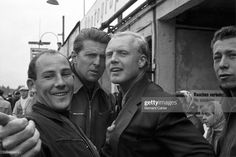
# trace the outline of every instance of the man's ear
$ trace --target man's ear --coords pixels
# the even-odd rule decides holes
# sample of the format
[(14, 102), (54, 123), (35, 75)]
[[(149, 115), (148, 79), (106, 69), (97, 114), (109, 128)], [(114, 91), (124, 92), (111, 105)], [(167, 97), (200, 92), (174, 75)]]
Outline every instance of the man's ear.
[(30, 78), (27, 80), (27, 85), (29, 89), (29, 90), (36, 91), (35, 84), (35, 80), (34, 80)]
[(139, 59), (138, 64), (139, 68), (142, 69), (147, 63), (147, 57), (146, 56), (142, 54)]
[(73, 64), (77, 63), (77, 58), (76, 60), (77, 54), (77, 53), (73, 51), (71, 55), (72, 61)]

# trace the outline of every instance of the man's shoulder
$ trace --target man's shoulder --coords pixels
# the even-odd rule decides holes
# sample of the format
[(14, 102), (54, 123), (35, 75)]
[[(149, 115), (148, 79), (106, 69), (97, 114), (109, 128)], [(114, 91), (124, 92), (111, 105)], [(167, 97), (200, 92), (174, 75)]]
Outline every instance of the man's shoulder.
[(15, 107), (19, 107), (17, 106), (21, 105), (20, 99), (16, 101), (15, 106)]
[(10, 102), (7, 101), (3, 99), (1, 101), (0, 99), (0, 104), (6, 106), (10, 106), (11, 105)]
[(101, 86), (100, 85), (99, 90), (100, 92), (107, 96), (108, 96), (112, 93), (110, 91), (106, 89)]
[(171, 97), (171, 94), (170, 94), (164, 90), (161, 86), (155, 83), (151, 82), (150, 82), (147, 87), (144, 93), (146, 95), (151, 97), (154, 96), (160, 96)]

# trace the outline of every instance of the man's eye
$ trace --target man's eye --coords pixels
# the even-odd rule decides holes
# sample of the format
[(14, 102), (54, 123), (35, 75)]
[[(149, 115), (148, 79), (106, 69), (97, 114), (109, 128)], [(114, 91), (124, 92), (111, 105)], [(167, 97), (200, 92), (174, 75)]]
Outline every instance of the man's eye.
[(236, 56), (236, 54), (233, 53), (228, 56), (231, 58), (235, 58)]
[(44, 77), (45, 79), (49, 79), (53, 78), (53, 75), (45, 75)]
[(89, 54), (87, 54), (87, 56), (92, 57), (96, 57), (98, 55), (91, 53)]
[(126, 51), (119, 51), (119, 54), (123, 56), (125, 56), (129, 53)]
[(216, 60), (220, 60), (221, 58), (221, 56), (214, 56), (213, 59)]
[(106, 55), (106, 57), (111, 57), (112, 56), (112, 52), (107, 52)]
[(66, 72), (61, 75), (63, 76), (69, 77), (73, 74), (71, 72)]

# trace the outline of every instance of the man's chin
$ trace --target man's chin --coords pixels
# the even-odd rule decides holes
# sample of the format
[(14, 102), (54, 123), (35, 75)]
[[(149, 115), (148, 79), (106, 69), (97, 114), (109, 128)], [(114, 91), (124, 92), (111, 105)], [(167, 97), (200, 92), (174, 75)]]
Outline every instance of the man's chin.
[(120, 84), (122, 81), (120, 79), (116, 78), (110, 78), (111, 82), (115, 84)]
[(235, 89), (236, 87), (236, 81), (235, 83), (229, 82), (225, 83), (221, 83), (221, 87), (225, 89)]
[(99, 77), (88, 77), (87, 80), (89, 82), (97, 82), (99, 79)]

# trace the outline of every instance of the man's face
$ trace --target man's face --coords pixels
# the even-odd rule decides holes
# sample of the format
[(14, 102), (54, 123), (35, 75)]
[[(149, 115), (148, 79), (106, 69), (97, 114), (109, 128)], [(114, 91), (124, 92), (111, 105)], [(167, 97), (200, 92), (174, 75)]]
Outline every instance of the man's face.
[(73, 77), (71, 69), (69, 64), (65, 57), (64, 57), (60, 55), (54, 55), (46, 54), (39, 57), (36, 63), (36, 74), (37, 78), (34, 83), (36, 92), (36, 96), (39, 101), (40, 102), (45, 105), (46, 105), (55, 110), (64, 110), (69, 106), (73, 93)]
[(138, 62), (140, 58), (140, 54), (132, 36), (122, 36), (120, 37), (116, 37), (111, 39), (111, 40), (108, 44), (106, 50), (106, 69), (110, 78), (111, 82), (117, 84), (129, 84), (137, 77), (140, 72), (139, 65), (138, 67)]
[(28, 97), (28, 90), (21, 90), (20, 93), (22, 98), (25, 99)]
[(81, 79), (86, 82), (96, 82), (102, 75), (104, 71), (105, 67), (105, 52), (106, 44), (101, 43), (90, 40), (87, 40), (83, 41), (83, 50), (80, 51), (75, 58), (75, 69)]
[(20, 98), (20, 92), (15, 92), (14, 95), (15, 98), (18, 99)]
[(236, 37), (234, 38), (232, 38), (221, 40), (216, 41), (214, 45), (213, 46), (213, 52), (214, 68), (217, 78), (219, 81), (222, 87), (227, 89), (234, 88), (236, 87)]
[(215, 120), (214, 113), (212, 111), (211, 107), (206, 108), (208, 107), (204, 108), (203, 107), (202, 117), (203, 123), (204, 123), (208, 126), (206, 127), (211, 127), (215, 124)]

